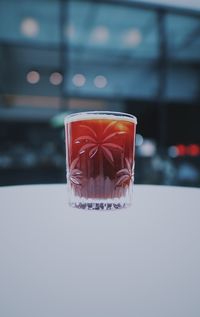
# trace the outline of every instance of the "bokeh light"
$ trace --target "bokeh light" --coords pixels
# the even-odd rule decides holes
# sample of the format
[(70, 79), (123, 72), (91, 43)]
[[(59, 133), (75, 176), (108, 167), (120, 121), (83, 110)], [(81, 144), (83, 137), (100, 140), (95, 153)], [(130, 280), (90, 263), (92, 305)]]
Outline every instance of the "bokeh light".
[(82, 74), (75, 74), (72, 79), (73, 84), (77, 87), (81, 87), (85, 85), (86, 81), (86, 77)]
[(103, 26), (99, 26), (97, 27), (92, 31), (91, 36), (91, 40), (92, 42), (102, 44), (107, 42), (109, 38), (109, 31), (107, 27)]
[(61, 73), (57, 72), (53, 72), (50, 76), (50, 77), (49, 79), (51, 84), (57, 86), (61, 84), (63, 80), (63, 77)]
[(21, 23), (21, 30), (22, 34), (28, 37), (32, 37), (30, 38), (37, 36), (39, 32), (40, 27), (38, 21), (35, 19), (31, 17), (27, 17), (29, 18), (25, 18)]
[(28, 72), (26, 76), (26, 78), (28, 82), (28, 83), (32, 84), (36, 84), (38, 83), (40, 79), (40, 75), (39, 72), (33, 70), (29, 72)]
[(94, 81), (94, 85), (98, 88), (105, 88), (107, 86), (108, 82), (105, 76), (99, 75), (95, 77)]
[(128, 47), (135, 47), (139, 45), (141, 43), (142, 39), (142, 35), (140, 30), (138, 29), (131, 29), (129, 30), (125, 33), (124, 34), (122, 40), (123, 44)]

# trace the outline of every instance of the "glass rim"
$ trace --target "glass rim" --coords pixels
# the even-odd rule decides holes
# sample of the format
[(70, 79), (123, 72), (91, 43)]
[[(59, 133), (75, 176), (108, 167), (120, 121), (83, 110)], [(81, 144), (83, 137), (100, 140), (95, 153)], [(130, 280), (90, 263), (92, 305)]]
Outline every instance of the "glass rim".
[[(133, 115), (125, 112), (111, 111), (84, 111), (82, 112), (78, 112), (66, 115), (64, 118), (64, 122), (65, 124), (73, 121), (73, 118), (76, 118), (77, 116), (82, 117), (86, 117), (88, 114), (88, 116), (93, 115), (109, 115), (115, 117), (124, 117), (128, 119), (128, 118), (132, 119), (131, 122), (135, 122), (133, 123), (137, 124), (137, 118)], [(86, 119), (88, 119), (87, 117)]]

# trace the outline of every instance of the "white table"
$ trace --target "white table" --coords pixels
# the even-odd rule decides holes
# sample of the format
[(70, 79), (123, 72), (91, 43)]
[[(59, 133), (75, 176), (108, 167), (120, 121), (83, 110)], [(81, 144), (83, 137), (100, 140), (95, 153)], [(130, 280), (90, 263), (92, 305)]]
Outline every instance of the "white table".
[(107, 211), (82, 211), (68, 208), (66, 201), (66, 185), (56, 185), (38, 186), (30, 186), (8, 187), (0, 188), (0, 317), (196, 317), (200, 315), (200, 189), (151, 186), (135, 186), (134, 197), (134, 205), (131, 210)]

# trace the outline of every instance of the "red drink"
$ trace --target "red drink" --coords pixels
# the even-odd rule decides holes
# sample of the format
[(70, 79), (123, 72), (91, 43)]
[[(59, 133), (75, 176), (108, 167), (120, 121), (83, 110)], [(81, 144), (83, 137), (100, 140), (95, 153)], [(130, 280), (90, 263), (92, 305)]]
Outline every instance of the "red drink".
[[(88, 203), (99, 207), (105, 208), (105, 204), (113, 204), (121, 206), (120, 199), (125, 198), (132, 187), (133, 180), (134, 160), (134, 146), (136, 123), (136, 119), (132, 117), (103, 114), (90, 112), (90, 113), (71, 116), (71, 119), (66, 122), (67, 175), (68, 184), (72, 193), (73, 199), (79, 198), (86, 202), (83, 205)], [(82, 205), (79, 202), (79, 207)]]

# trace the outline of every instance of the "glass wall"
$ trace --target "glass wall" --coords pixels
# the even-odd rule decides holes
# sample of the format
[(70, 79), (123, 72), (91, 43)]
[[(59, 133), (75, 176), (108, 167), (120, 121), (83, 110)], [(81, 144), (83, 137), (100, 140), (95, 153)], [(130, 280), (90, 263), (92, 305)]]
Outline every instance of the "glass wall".
[(200, 11), (189, 10), (156, 4), (140, 3), (132, 1), (106, 1), (22, 0), (0, 0), (0, 185), (32, 183), (65, 182), (65, 161), (63, 119), (64, 115), (72, 112), (88, 110), (109, 110), (124, 111), (135, 114), (138, 118), (136, 162), (136, 183), (200, 186), (200, 127), (199, 123), (200, 107)]

